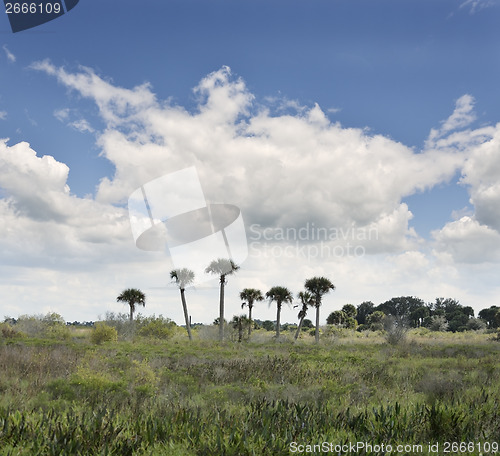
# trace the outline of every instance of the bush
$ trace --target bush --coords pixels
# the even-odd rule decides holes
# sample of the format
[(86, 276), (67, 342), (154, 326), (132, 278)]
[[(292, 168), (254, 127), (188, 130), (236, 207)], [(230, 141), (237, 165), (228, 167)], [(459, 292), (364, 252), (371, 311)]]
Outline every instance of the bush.
[(435, 315), (431, 317), (431, 318), (428, 326), (431, 331), (447, 331), (448, 327), (448, 323), (445, 316), (443, 315)]
[(90, 339), (92, 343), (99, 344), (110, 341), (117, 341), (118, 335), (117, 330), (113, 327), (110, 326), (102, 322), (96, 324), (96, 328), (92, 331)]
[(50, 312), (45, 315), (23, 315), (18, 318), (15, 325), (15, 330), (21, 332), (22, 332), (31, 337), (44, 337), (68, 339), (70, 336), (69, 330), (66, 326), (65, 322), (62, 316), (54, 312)]
[(1, 333), (3, 338), (8, 339), (19, 337), (23, 337), (21, 336), (25, 335), (7, 323), (0, 323)]
[(69, 328), (65, 325), (60, 324), (56, 324), (54, 325), (49, 327), (46, 332), (47, 336), (54, 339), (63, 340), (69, 340), (71, 337), (71, 333)]
[(466, 326), (467, 330), (481, 330), (486, 329), (486, 324), (483, 320), (476, 318), (470, 318), (467, 323)]
[(389, 315), (384, 318), (384, 328), (386, 332), (385, 336), (388, 343), (392, 345), (396, 345), (401, 343), (405, 341), (408, 330), (408, 324), (404, 319), (400, 317), (396, 317)]
[(161, 339), (169, 339), (174, 335), (175, 331), (176, 324), (168, 318), (165, 318), (160, 315), (157, 319), (153, 315), (153, 319), (144, 319), (147, 320), (151, 320), (143, 323), (138, 331), (138, 335), (146, 337), (151, 337)]

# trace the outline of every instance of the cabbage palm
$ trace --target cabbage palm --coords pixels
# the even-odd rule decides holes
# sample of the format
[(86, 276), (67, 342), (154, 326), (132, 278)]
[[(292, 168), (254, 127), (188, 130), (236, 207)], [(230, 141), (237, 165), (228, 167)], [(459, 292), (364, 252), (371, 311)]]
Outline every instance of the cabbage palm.
[(205, 270), (206, 273), (217, 275), (220, 277), (220, 301), (219, 332), (219, 340), (223, 342), (224, 334), (224, 287), (226, 283), (226, 276), (234, 274), (235, 272), (239, 270), (239, 266), (238, 266), (230, 259), (220, 258), (216, 260), (213, 260), (210, 264)]
[(314, 305), (316, 308), (316, 323), (315, 340), (317, 344), (319, 341), (319, 309), (321, 305), (322, 297), (326, 294), (331, 290), (335, 290), (335, 287), (332, 282), (328, 279), (324, 277), (314, 277), (305, 281), (305, 289), (310, 292), (313, 296), (314, 301)]
[(285, 287), (279, 286), (275, 286), (270, 289), (266, 294), (266, 298), (268, 298), (271, 302), (275, 301), (277, 305), (277, 314), (276, 335), (276, 339), (279, 339), (280, 335), (280, 315), (283, 302), (290, 304), (293, 300), (293, 296), (291, 292)]
[(133, 314), (136, 309), (136, 305), (141, 305), (145, 308), (145, 300), (146, 298), (144, 293), (138, 289), (130, 288), (125, 290), (116, 298), (117, 302), (126, 302), (130, 307), (130, 316), (129, 318), (132, 323), (133, 320)]
[(185, 288), (194, 282), (194, 272), (186, 268), (176, 269), (170, 272), (170, 278), (175, 281), (180, 290), (181, 298), (186, 326), (187, 331), (189, 340), (192, 340), (192, 336), (191, 331), (187, 306), (185, 296)]
[(248, 319), (250, 323), (248, 326), (248, 336), (252, 335), (251, 334), (252, 320), (252, 312), (253, 306), (255, 301), (262, 301), (264, 298), (261, 291), (257, 289), (249, 288), (244, 288), (240, 294), (240, 300), (246, 301), (242, 305), (242, 309), (246, 304), (249, 310), (248, 315)]
[[(297, 340), (299, 335), (305, 318), (307, 314), (308, 306), (314, 306), (314, 301), (313, 296), (310, 292), (306, 291), (300, 291), (297, 296), (300, 300), (302, 305), (301, 309), (298, 314), (299, 323), (294, 339)], [(296, 307), (298, 306), (293, 306)]]

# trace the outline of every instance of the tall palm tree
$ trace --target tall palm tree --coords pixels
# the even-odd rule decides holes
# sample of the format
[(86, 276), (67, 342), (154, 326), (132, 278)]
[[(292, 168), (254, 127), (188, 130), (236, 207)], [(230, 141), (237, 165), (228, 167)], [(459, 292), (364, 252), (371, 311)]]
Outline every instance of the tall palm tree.
[(276, 335), (276, 339), (279, 339), (280, 333), (280, 315), (283, 302), (290, 304), (293, 300), (293, 296), (291, 292), (285, 287), (279, 286), (275, 286), (270, 289), (266, 294), (266, 298), (268, 298), (271, 302), (275, 301), (277, 304), (277, 318)]
[(205, 270), (206, 273), (217, 275), (220, 277), (220, 305), (219, 328), (219, 339), (222, 343), (224, 336), (224, 287), (226, 283), (226, 276), (234, 274), (235, 272), (239, 270), (239, 266), (238, 266), (230, 259), (220, 258), (216, 260), (213, 260), (210, 264)]
[(305, 289), (310, 292), (313, 296), (314, 300), (314, 305), (316, 308), (316, 323), (315, 340), (317, 344), (319, 341), (319, 309), (321, 305), (322, 297), (326, 294), (331, 290), (335, 290), (335, 287), (332, 282), (328, 279), (324, 277), (314, 277), (305, 281)]
[(133, 314), (136, 309), (136, 305), (141, 305), (145, 308), (145, 302), (146, 298), (144, 293), (138, 289), (130, 288), (125, 290), (116, 298), (117, 302), (126, 302), (130, 307), (130, 318), (131, 323), (133, 320)]
[[(294, 339), (297, 340), (299, 335), (305, 318), (307, 314), (308, 306), (314, 306), (314, 297), (310, 292), (306, 291), (302, 291), (298, 293), (297, 297), (300, 299), (302, 307), (298, 314), (299, 323)], [(293, 307), (298, 307), (297, 305)]]
[(245, 305), (247, 305), (249, 310), (248, 319), (250, 323), (248, 326), (248, 336), (252, 335), (251, 334), (252, 320), (252, 312), (253, 306), (255, 301), (262, 301), (264, 298), (261, 291), (257, 289), (249, 288), (244, 288), (240, 294), (240, 299), (246, 302), (242, 303), (242, 310)]
[(192, 337), (187, 306), (185, 296), (185, 288), (194, 282), (195, 275), (193, 271), (186, 268), (176, 269), (170, 272), (170, 278), (175, 281), (180, 290), (181, 298), (186, 326), (187, 331), (190, 342)]

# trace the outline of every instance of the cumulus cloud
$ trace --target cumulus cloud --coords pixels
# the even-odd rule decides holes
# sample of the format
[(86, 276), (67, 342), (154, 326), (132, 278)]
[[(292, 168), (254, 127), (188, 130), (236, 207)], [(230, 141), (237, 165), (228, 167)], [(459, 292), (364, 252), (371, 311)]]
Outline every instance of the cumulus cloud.
[[(64, 268), (66, 264), (77, 263), (84, 264), (101, 255), (105, 249), (113, 249), (115, 245), (124, 242), (128, 244), (130, 229), (125, 210), (120, 208), (101, 204), (89, 199), (78, 198), (71, 194), (67, 182), (69, 168), (48, 155), (39, 158), (29, 144), (24, 142), (9, 146), (6, 139), (0, 142), (0, 188), (4, 197), (0, 199), (0, 240), (3, 261), (26, 262), (29, 257), (36, 265), (48, 261), (55, 269)], [(50, 262), (50, 258), (57, 258), (62, 262), (54, 264)]]
[(447, 224), (444, 228), (434, 233), (437, 243), (436, 251), (438, 256), (447, 261), (470, 263), (499, 262), (500, 258), (500, 235), (497, 231), (479, 223), (478, 221), (468, 216), (464, 216), (458, 220)]
[[(277, 103), (264, 105), (257, 103), (241, 78), (234, 77), (227, 66), (204, 77), (194, 90), (199, 106), (192, 112), (166, 102), (160, 102), (147, 83), (132, 89), (116, 87), (87, 68), (80, 68), (74, 73), (45, 61), (31, 66), (56, 78), (60, 83), (95, 101), (107, 127), (99, 136), (98, 143), (103, 153), (116, 167), (115, 177), (102, 180), (97, 193), (98, 201), (115, 204), (125, 201), (132, 192), (146, 181), (191, 165), (196, 165), (208, 200), (232, 202), (240, 207), (248, 224), (257, 223), (263, 226), (300, 226), (312, 222), (325, 227), (371, 227), (379, 230), (379, 250), (400, 248), (415, 240), (415, 234), (407, 226), (412, 213), (400, 200), (418, 190), (425, 190), (452, 177), (465, 158), (456, 151), (465, 138), (457, 138), (444, 149), (435, 145), (419, 153), (402, 144), (380, 135), (371, 135), (363, 129), (346, 128), (329, 120), (319, 105), (308, 107), (285, 101), (287, 111)], [(442, 125), (441, 132), (448, 132), (463, 126), (472, 118), (472, 97), (464, 96), (458, 102), (454, 114)]]
[(0, 111), (0, 120), (5, 120), (7, 117), (7, 112), (5, 111)]

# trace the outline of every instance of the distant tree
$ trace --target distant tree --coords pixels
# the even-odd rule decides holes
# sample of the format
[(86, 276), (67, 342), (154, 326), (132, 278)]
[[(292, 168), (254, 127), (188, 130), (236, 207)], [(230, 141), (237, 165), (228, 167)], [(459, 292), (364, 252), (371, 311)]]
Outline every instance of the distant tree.
[(474, 310), (469, 306), (464, 307), (458, 302), (460, 301), (450, 298), (436, 298), (435, 302), (432, 307), (432, 315), (441, 315), (445, 317), (448, 325), (447, 330), (454, 332), (467, 330), (467, 324), (470, 318), (474, 317)]
[(277, 305), (277, 311), (276, 334), (276, 338), (279, 339), (280, 333), (280, 315), (283, 302), (284, 303), (292, 303), (293, 299), (292, 293), (285, 287), (279, 286), (275, 286), (270, 289), (266, 294), (266, 298), (268, 298), (271, 302), (275, 301)]
[(387, 315), (391, 315), (397, 317), (401, 317), (409, 320), (411, 313), (420, 307), (426, 306), (425, 305), (424, 301), (419, 298), (411, 296), (403, 296), (399, 297), (395, 297), (379, 305), (376, 309), (383, 312)]
[(346, 304), (342, 307), (342, 311), (346, 314), (347, 317), (355, 318), (357, 314), (357, 312), (356, 307), (352, 304)]
[(303, 322), (303, 328), (313, 328), (314, 326), (311, 320), (309, 319), (304, 319)]
[(266, 321), (262, 322), (262, 327), (267, 331), (272, 331), (275, 329), (275, 325), (272, 321), (268, 320), (264, 320)]
[(192, 337), (190, 324), (188, 311), (185, 296), (185, 288), (194, 282), (194, 272), (186, 268), (176, 269), (170, 272), (170, 278), (175, 281), (180, 290), (182, 304), (186, 327), (189, 339), (192, 340)]
[(414, 312), (411, 312), (409, 320), (412, 327), (421, 327), (426, 317), (430, 316), (430, 311), (428, 307), (426, 306), (422, 306), (412, 311)]
[(316, 324), (315, 339), (316, 343), (319, 343), (319, 310), (321, 305), (322, 299), (324, 295), (330, 292), (330, 290), (335, 290), (335, 286), (328, 278), (322, 277), (315, 277), (306, 280), (304, 285), (305, 289), (311, 293), (314, 297), (314, 304), (316, 308)]
[(359, 325), (367, 324), (366, 323), (366, 319), (368, 315), (374, 312), (374, 304), (370, 301), (365, 301), (357, 306), (357, 310), (356, 319)]
[(224, 325), (220, 323), (224, 322), (224, 289), (226, 282), (226, 276), (234, 274), (235, 272), (239, 270), (239, 266), (238, 266), (230, 259), (219, 258), (219, 259), (212, 261), (208, 267), (205, 270), (206, 273), (214, 274), (219, 276), (220, 286), (220, 299), (219, 308), (220, 312), (219, 321), (219, 340), (222, 342), (224, 338)]
[(344, 323), (347, 318), (347, 316), (344, 311), (340, 310), (338, 310), (330, 313), (327, 318), (327, 324), (339, 326), (343, 326)]
[[(301, 303), (301, 307), (299, 313), (298, 312), (299, 323), (294, 339), (297, 340), (304, 322), (305, 317), (307, 314), (308, 307), (313, 306), (314, 302), (313, 295), (306, 291), (300, 291), (297, 296)], [(297, 307), (299, 306), (294, 306)]]
[(496, 328), (500, 326), (500, 307), (496, 306), (490, 306), (492, 307), (481, 310), (477, 316), (486, 322), (488, 328)]
[(381, 330), (383, 329), (383, 322), (386, 316), (382, 311), (375, 311), (367, 317), (366, 322), (369, 326), (372, 331)]
[(130, 288), (126, 289), (116, 298), (117, 302), (125, 302), (129, 305), (130, 309), (130, 314), (129, 318), (132, 323), (133, 320), (133, 314), (135, 311), (137, 305), (142, 305), (144, 308), (146, 299), (145, 294), (138, 289)]
[[(248, 319), (251, 323), (252, 319), (252, 311), (254, 304), (254, 302), (259, 301), (263, 301), (264, 299), (261, 291), (257, 289), (249, 288), (244, 288), (240, 294), (240, 299), (244, 301), (242, 304), (242, 310), (245, 305), (248, 306), (249, 311), (248, 315)], [(250, 323), (248, 326), (248, 336), (252, 335), (251, 334), (251, 329), (252, 325)]]
[(233, 329), (236, 329), (238, 332), (238, 342), (242, 343), (243, 337), (243, 331), (245, 327), (250, 326), (251, 326), (251, 320), (245, 315), (241, 315), (239, 316), (234, 316), (231, 322)]

